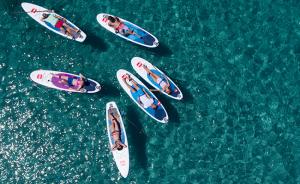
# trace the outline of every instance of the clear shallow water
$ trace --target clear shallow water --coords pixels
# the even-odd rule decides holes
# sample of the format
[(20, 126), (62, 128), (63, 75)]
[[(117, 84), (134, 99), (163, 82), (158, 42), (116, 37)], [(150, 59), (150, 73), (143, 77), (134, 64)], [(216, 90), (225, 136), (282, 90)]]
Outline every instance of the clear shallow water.
[[(299, 55), (300, 51), (300, 3), (296, 1), (196, 1), (87, 1), (79, 0), (54, 2), (50, 0), (32, 2), (53, 9), (73, 22), (87, 33), (88, 37), (83, 44), (68, 40), (45, 29), (25, 14), (12, 13), (22, 11), (19, 0), (6, 1), (2, 0), (0, 6), (2, 17), (0, 21), (0, 161), (1, 183), (151, 183), (300, 183), (300, 111), (300, 73)], [(166, 108), (171, 119), (168, 125), (158, 124), (136, 107), (120, 87), (115, 77), (116, 71), (121, 68), (131, 71), (130, 59), (134, 56), (139, 56), (148, 60), (166, 72), (179, 86), (184, 94), (184, 100), (179, 102), (158, 94)], [(103, 91), (94, 95), (70, 94), (34, 85), (29, 79), (30, 72), (39, 68), (57, 70), (73, 73), (81, 72), (103, 84)], [(109, 152), (105, 124), (105, 103), (112, 100), (116, 101), (124, 116), (130, 151), (130, 171), (127, 179), (121, 178)], [(96, 23), (96, 14), (101, 12), (111, 13), (131, 21), (151, 32), (160, 40), (160, 46), (156, 49), (146, 49), (132, 44), (109, 33)]]

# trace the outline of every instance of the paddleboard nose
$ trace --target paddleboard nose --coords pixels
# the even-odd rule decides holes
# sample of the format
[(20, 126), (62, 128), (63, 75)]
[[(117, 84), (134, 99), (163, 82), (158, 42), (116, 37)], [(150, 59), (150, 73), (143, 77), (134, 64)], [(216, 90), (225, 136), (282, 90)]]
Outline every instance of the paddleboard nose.
[(164, 118), (163, 119), (164, 123), (167, 123), (168, 122), (168, 118), (166, 117)]
[(98, 88), (99, 92), (102, 88), (101, 85), (97, 86), (96, 87), (97, 90)]

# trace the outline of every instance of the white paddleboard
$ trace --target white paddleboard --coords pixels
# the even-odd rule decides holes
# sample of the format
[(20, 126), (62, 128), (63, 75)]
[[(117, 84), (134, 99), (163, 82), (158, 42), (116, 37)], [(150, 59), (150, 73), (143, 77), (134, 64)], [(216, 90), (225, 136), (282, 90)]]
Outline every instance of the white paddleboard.
[[(122, 176), (122, 177), (126, 178), (128, 174), (129, 170), (129, 156), (128, 143), (125, 128), (123, 123), (122, 118), (115, 102), (110, 102), (106, 104), (106, 118), (107, 130), (110, 146), (110, 148), (112, 151), (113, 157), (120, 172)], [(122, 143), (128, 147), (123, 147), (123, 149), (121, 150), (113, 150), (112, 149), (114, 145), (114, 141), (112, 135), (111, 127), (112, 123), (109, 117), (109, 113), (113, 113), (114, 117), (118, 120), (119, 124), (120, 124), (121, 134), (120, 138)]]
[(77, 34), (76, 35), (77, 38), (74, 39), (72, 36), (69, 36), (62, 32), (58, 29), (48, 24), (44, 21), (41, 21), (41, 20), (43, 13), (47, 13), (56, 15), (61, 17), (63, 17), (55, 13), (46, 12), (48, 9), (42, 7), (34, 4), (23, 2), (21, 5), (25, 12), (28, 12), (26, 13), (40, 24), (50, 30), (60, 35), (69, 39), (73, 39), (79, 42), (83, 42), (86, 38), (86, 34), (82, 31), (75, 25), (71, 22), (67, 20), (66, 19), (67, 24), (76, 29), (80, 30), (81, 32)]
[(80, 76), (68, 73), (56, 71), (46, 70), (35, 70), (37, 71), (33, 71), (30, 75), (31, 80), (41, 85), (43, 85), (50, 88), (71, 92), (86, 93), (95, 93), (101, 90), (101, 87), (99, 83), (91, 79), (87, 79), (84, 86), (81, 91), (76, 90), (76, 86), (71, 87), (64, 83), (62, 81), (58, 76), (66, 76), (71, 77), (75, 79), (78, 79), (79, 77)]
[[(153, 93), (137, 78), (134, 75), (127, 71), (122, 69), (121, 69), (117, 71), (117, 78), (121, 86), (134, 102), (145, 112), (151, 117), (157, 121), (163, 123), (167, 123), (169, 118), (168, 119), (168, 115), (164, 107)], [(133, 93), (126, 85), (123, 79), (125, 78), (125, 79), (129, 85), (133, 86), (133, 83), (126, 78), (126, 74), (129, 74), (132, 79), (138, 84), (140, 88), (145, 90), (150, 96), (154, 101), (154, 103), (157, 107), (156, 109), (150, 108), (152, 107), (145, 108), (138, 102), (139, 94), (137, 93)]]
[(101, 13), (99, 14), (98, 14), (96, 18), (100, 25), (109, 31), (116, 35), (129, 41), (146, 47), (153, 48), (157, 47), (159, 44), (159, 42), (157, 38), (150, 33), (138, 26), (128, 21), (118, 17), (126, 26), (141, 36), (142, 38), (132, 35), (128, 36), (125, 36), (119, 33), (116, 33), (114, 28), (113, 28), (108, 25), (108, 21), (107, 17), (109, 16), (116, 17), (114, 16), (109, 14)]
[[(158, 90), (169, 97), (173, 98), (174, 99), (181, 100), (183, 97), (182, 93), (175, 83), (167, 76), (160, 70), (154, 66), (149, 62), (142, 58), (138, 57), (134, 57), (131, 61), (131, 64), (134, 70), (146, 81), (156, 89)], [(154, 80), (153, 77), (151, 77), (143, 67), (143, 65), (146, 65), (148, 69), (156, 75), (160, 77), (165, 83), (167, 79), (170, 86), (169, 88), (171, 92), (170, 94), (169, 94), (162, 90), (162, 88), (157, 81)]]

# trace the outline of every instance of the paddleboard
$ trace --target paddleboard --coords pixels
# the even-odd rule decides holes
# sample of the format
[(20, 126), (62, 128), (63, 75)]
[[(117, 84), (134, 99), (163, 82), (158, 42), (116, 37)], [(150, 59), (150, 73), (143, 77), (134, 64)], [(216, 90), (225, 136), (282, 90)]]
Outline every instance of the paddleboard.
[[(113, 157), (120, 172), (122, 176), (122, 177), (126, 178), (128, 174), (129, 170), (129, 156), (128, 143), (125, 128), (123, 123), (122, 118), (115, 102), (110, 102), (106, 104), (106, 118), (107, 130), (110, 146), (111, 152), (112, 150)], [(125, 145), (128, 147), (123, 147), (122, 150), (117, 150), (119, 149), (111, 150), (114, 146), (115, 142), (112, 136), (112, 121), (111, 116), (108, 116), (112, 113), (114, 118), (116, 118), (119, 123), (120, 128), (121, 132), (120, 137), (121, 143)]]
[[(137, 78), (132, 74), (125, 70), (121, 69), (117, 71), (117, 78), (121, 86), (130, 97), (144, 112), (157, 121), (163, 123), (167, 123), (168, 121), (168, 115), (164, 107), (154, 94)], [(140, 105), (139, 100), (144, 92), (140, 93), (136, 92), (132, 92), (129, 87), (128, 87), (124, 81), (125, 79), (129, 85), (133, 87), (133, 82), (129, 80), (127, 74), (135, 81), (140, 89), (145, 91), (153, 100), (153, 104), (157, 107), (154, 110), (153, 107), (147, 107), (145, 108), (141, 103)]]
[(131, 30), (138, 34), (140, 36), (134, 35), (126, 35), (126, 36), (120, 33), (116, 33), (115, 29), (109, 26), (108, 23), (108, 18), (106, 17), (110, 16), (115, 17), (115, 16), (109, 14), (101, 13), (97, 15), (97, 20), (102, 27), (103, 27), (114, 34), (120, 37), (137, 44), (140, 45), (151, 48), (154, 48), (158, 46), (159, 44), (159, 42), (157, 38), (150, 33), (138, 26), (128, 21), (118, 17), (119, 18), (121, 22), (123, 22), (125, 26), (126, 26)]
[(47, 70), (35, 70), (37, 71), (33, 71), (30, 75), (31, 80), (41, 85), (43, 85), (47, 87), (56, 89), (70, 92), (87, 93), (95, 93), (99, 91), (100, 91), (101, 87), (99, 83), (91, 79), (86, 79), (86, 80), (84, 87), (79, 91), (75, 89), (79, 86), (75, 86), (77, 85), (71, 87), (64, 81), (59, 77), (64, 76), (66, 76), (70, 78), (77, 79), (79, 79), (79, 76), (77, 75), (72, 74), (63, 72)]
[[(144, 59), (139, 57), (135, 57), (131, 59), (131, 64), (134, 70), (146, 81), (156, 89), (158, 90), (169, 97), (173, 98), (174, 99), (180, 100), (184, 97), (183, 96), (181, 91), (173, 81), (160, 70), (151, 64), (151, 63)], [(152, 75), (149, 75), (143, 66), (145, 65), (155, 76), (156, 76), (163, 80), (160, 83), (163, 82), (169, 84), (170, 93), (169, 94), (163, 90), (159, 83), (154, 79)]]
[(40, 24), (50, 30), (66, 38), (75, 40), (79, 42), (83, 42), (86, 38), (86, 34), (82, 31), (75, 25), (71, 22), (65, 19), (64, 19), (66, 24), (67, 24), (71, 27), (77, 30), (79, 30), (81, 31), (77, 33), (73, 31), (72, 34), (74, 36), (67, 35), (58, 28), (57, 28), (48, 22), (47, 21), (43, 21), (41, 20), (43, 13), (51, 14), (60, 17), (64, 18), (63, 17), (53, 12), (49, 12), (52, 10), (49, 10), (40, 6), (30, 3), (23, 2), (21, 5), (24, 10), (29, 16), (35, 20)]

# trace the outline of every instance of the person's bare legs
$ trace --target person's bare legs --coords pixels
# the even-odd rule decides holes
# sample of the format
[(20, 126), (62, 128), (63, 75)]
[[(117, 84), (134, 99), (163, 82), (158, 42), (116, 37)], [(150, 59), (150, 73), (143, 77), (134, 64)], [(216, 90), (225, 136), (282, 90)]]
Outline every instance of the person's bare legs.
[(112, 122), (113, 116), (110, 114), (112, 114), (112, 110), (113, 109), (109, 108), (108, 113), (108, 117), (109, 119), (112, 123), (110, 127), (111, 128), (111, 132), (113, 132), (115, 129), (115, 125), (113, 121)]
[(53, 77), (55, 77), (61, 80), (58, 81), (61, 83), (68, 84), (68, 77), (66, 76), (55, 74), (53, 74)]
[(154, 80), (155, 81), (159, 80), (157, 79), (160, 78), (160, 77), (155, 74), (145, 65), (143, 65), (143, 67), (146, 71)]
[(67, 76), (63, 76), (62, 74), (59, 78), (63, 80), (67, 80), (66, 81), (70, 78)]
[(134, 88), (127, 83), (126, 78), (123, 78), (123, 80), (125, 84), (131, 91), (132, 92), (134, 93), (135, 92), (139, 89), (139, 87), (136, 82), (132, 79), (131, 78), (128, 74), (127, 75), (128, 79), (129, 77), (129, 81), (131, 79), (132, 83), (134, 87)]
[(135, 92), (137, 91), (133, 88), (132, 89), (132, 85), (131, 87), (127, 82), (126, 79), (123, 79), (123, 80), (125, 84), (130, 90), (130, 91), (134, 93)]
[(67, 25), (67, 23), (64, 19), (64, 21), (63, 26), (67, 29), (71, 30), (72, 31), (77, 32), (81, 30), (71, 27), (68, 23)]
[(120, 131), (120, 124), (119, 126), (118, 121), (113, 115), (109, 114), (109, 118), (112, 123), (111, 126), (111, 133), (115, 131)]
[(138, 82), (134, 81), (128, 74), (129, 80), (131, 80), (131, 81), (133, 85), (136, 90), (136, 91), (140, 89), (140, 88), (137, 83)]
[(111, 116), (110, 120), (111, 120), (112, 123), (111, 128), (111, 132), (118, 131), (120, 130), (118, 122), (115, 118)]

